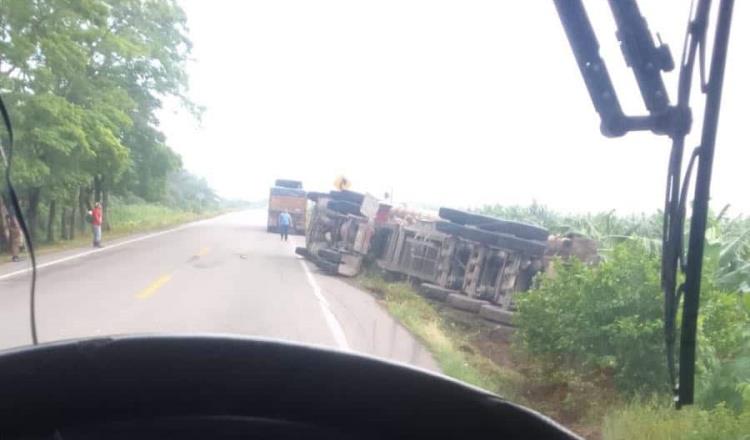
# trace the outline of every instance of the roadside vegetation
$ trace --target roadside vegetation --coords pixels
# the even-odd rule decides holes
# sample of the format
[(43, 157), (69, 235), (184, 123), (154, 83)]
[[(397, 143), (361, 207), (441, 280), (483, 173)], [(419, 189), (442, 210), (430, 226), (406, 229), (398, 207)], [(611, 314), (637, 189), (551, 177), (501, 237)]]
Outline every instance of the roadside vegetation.
[[(179, 155), (169, 148), (157, 120), (165, 100), (182, 103), (184, 109), (199, 119), (201, 111), (187, 96), (187, 77), (185, 66), (191, 51), (185, 15), (178, 3), (170, 0), (108, 2), (103, 0), (89, 0), (83, 8), (78, 3), (61, 0), (4, 1), (0, 11), (0, 93), (9, 111), (15, 135), (15, 144), (11, 176), (19, 196), (22, 210), (35, 243), (75, 242), (87, 233), (86, 213), (97, 200), (103, 204), (105, 233), (125, 232), (167, 225), (223, 209), (228, 203), (219, 199), (203, 181), (183, 170)], [(3, 186), (0, 201), (0, 251), (7, 249), (9, 201)], [(1, 134), (4, 148), (8, 146), (5, 130)]]
[(556, 262), (554, 276), (538, 276), (533, 290), (517, 296), (516, 331), (510, 342), (500, 341), (481, 324), (457, 319), (440, 304), (426, 301), (407, 283), (386, 283), (381, 277), (369, 275), (362, 280), (364, 286), (380, 294), (387, 309), (428, 346), (447, 375), (490, 390), (549, 415), (589, 438), (618, 439), (750, 439), (750, 246), (750, 221), (742, 216), (728, 217), (729, 209), (710, 217), (699, 326), (699, 349), (696, 405), (676, 412), (671, 402), (663, 337), (663, 300), (659, 279), (661, 215), (619, 216), (613, 212), (583, 215), (562, 215), (539, 205), (524, 207), (487, 207), (482, 212), (500, 217), (543, 225), (555, 233), (579, 232), (599, 240), (603, 261), (592, 267), (576, 261)]
[(479, 349), (473, 346), (468, 336), (442, 317), (434, 305), (416, 293), (410, 284), (404, 282), (390, 283), (377, 274), (370, 273), (361, 276), (360, 282), (367, 289), (378, 295), (383, 301), (389, 312), (395, 317), (413, 334), (427, 345), (444, 374), (482, 388), (495, 391), (505, 396), (514, 393), (513, 387), (519, 377), (515, 372), (493, 363), (479, 353)]

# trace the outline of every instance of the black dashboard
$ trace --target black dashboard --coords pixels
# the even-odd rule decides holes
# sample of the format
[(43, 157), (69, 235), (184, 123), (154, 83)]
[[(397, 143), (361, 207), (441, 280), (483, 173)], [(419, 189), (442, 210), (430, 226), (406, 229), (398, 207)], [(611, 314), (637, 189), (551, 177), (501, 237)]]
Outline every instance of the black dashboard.
[(157, 335), (114, 337), (60, 342), (0, 352), (0, 438), (47, 438), (62, 439), (107, 438), (412, 438), (572, 439), (578, 437), (544, 416), (507, 401), (495, 395), (436, 374), (356, 354), (269, 340), (211, 336), (172, 336)]

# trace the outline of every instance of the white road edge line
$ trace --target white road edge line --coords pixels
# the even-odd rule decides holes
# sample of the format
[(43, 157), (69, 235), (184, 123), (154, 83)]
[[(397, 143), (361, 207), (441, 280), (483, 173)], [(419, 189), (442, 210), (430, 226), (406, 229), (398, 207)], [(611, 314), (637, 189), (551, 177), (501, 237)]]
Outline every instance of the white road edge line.
[(311, 287), (316, 298), (320, 304), (325, 321), (334, 338), (335, 341), (339, 349), (343, 351), (349, 351), (351, 350), (347, 341), (342, 327), (330, 308), (329, 304), (323, 295), (320, 287), (314, 278), (314, 276), (305, 261), (300, 259), (299, 261), (306, 275), (308, 282)]
[[(122, 246), (162, 235), (178, 231), (213, 219), (215, 218), (211, 218), (186, 224), (167, 230), (157, 232), (108, 245), (104, 247), (90, 250), (44, 263), (37, 264), (37, 271), (44, 268), (80, 258), (97, 253), (107, 251)], [(6, 274), (0, 276), (0, 280), (8, 279), (13, 277), (31, 272), (31, 267)]]

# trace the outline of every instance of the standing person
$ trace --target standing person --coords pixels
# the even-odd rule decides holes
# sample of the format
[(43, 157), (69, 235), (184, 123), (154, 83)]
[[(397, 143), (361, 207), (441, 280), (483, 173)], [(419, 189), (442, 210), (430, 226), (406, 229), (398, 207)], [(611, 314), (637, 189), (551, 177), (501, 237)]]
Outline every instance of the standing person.
[(96, 202), (94, 207), (91, 213), (91, 220), (93, 236), (93, 246), (98, 248), (101, 247), (101, 243), (102, 233), (101, 229), (103, 217), (102, 208), (100, 202)]
[(281, 240), (286, 241), (288, 240), (288, 235), (289, 229), (292, 223), (292, 219), (290, 214), (285, 210), (279, 214), (278, 221), (278, 225), (279, 231), (281, 238)]
[(21, 230), (15, 215), (7, 214), (6, 217), (6, 224), (8, 225), (9, 233), (9, 244), (13, 262), (18, 262), (20, 260), (19, 254), (22, 242), (22, 235)]

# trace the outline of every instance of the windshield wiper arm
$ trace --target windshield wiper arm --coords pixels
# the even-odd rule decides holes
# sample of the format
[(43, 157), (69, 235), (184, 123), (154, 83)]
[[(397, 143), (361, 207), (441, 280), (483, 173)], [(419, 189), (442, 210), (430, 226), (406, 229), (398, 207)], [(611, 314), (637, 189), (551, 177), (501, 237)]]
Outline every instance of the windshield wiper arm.
[(671, 71), (674, 66), (668, 46), (663, 44), (656, 45), (642, 16), (634, 0), (610, 0), (610, 4), (617, 26), (617, 36), (627, 63), (633, 70), (643, 99), (650, 114), (639, 116), (629, 116), (624, 114), (604, 61), (599, 54), (599, 45), (594, 31), (581, 0), (555, 0), (555, 5), (592, 101), (601, 119), (601, 133), (608, 137), (619, 137), (630, 131), (650, 130), (658, 134), (670, 134), (679, 130), (685, 131), (684, 123), (689, 124), (689, 118), (679, 118), (675, 108), (669, 106), (669, 100), (661, 75), (661, 71)]
[[(600, 56), (598, 42), (581, 0), (554, 0), (557, 10), (593, 103), (601, 119), (601, 132), (608, 137), (621, 136), (629, 131), (647, 130), (672, 137), (672, 150), (669, 165), (664, 218), (662, 264), (662, 287), (665, 297), (665, 339), (669, 374), (678, 407), (693, 403), (697, 322), (702, 265), (711, 176), (729, 33), (734, 0), (721, 0), (711, 63), (710, 80), (701, 88), (707, 94), (700, 147), (693, 153), (686, 175), (688, 181), (694, 162), (698, 164), (687, 256), (687, 263), (683, 266), (683, 240), (688, 182), (681, 182), (684, 142), (692, 124), (689, 102), (696, 53), (699, 49), (701, 61), (705, 52), (705, 36), (711, 0), (699, 0), (694, 19), (689, 22), (681, 64), (677, 106), (671, 106), (661, 76), (661, 71), (670, 71), (674, 66), (668, 47), (663, 44), (656, 45), (635, 0), (608, 0), (617, 26), (617, 36), (627, 63), (633, 69), (648, 115), (642, 116), (628, 116), (623, 113), (604, 61)], [(682, 323), (680, 338), (679, 385), (675, 384), (674, 358), (675, 324), (681, 292), (684, 292)], [(677, 287), (678, 271), (681, 267), (686, 274), (685, 284)]]

